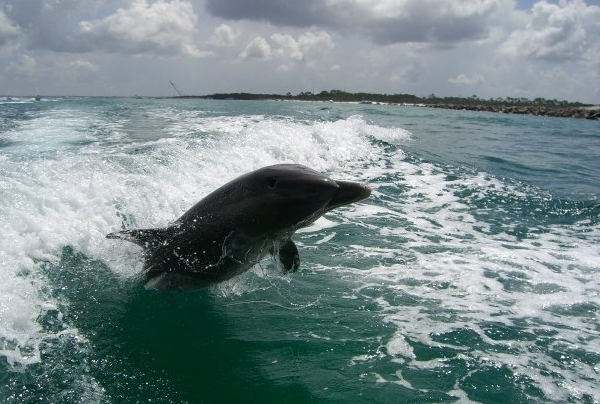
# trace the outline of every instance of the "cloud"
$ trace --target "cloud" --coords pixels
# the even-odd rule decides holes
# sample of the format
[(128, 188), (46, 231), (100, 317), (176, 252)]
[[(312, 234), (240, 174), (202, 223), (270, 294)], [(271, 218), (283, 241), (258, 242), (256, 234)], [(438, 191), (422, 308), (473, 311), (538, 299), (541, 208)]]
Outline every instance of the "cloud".
[[(0, 0), (6, 4), (4, 10), (6, 14), (19, 28), (23, 39), (22, 43), (28, 50), (37, 49), (64, 52), (80, 52), (83, 45), (78, 27), (80, 13), (94, 14), (98, 7), (103, 7), (106, 0), (62, 0), (58, 1), (40, 0)], [(122, 2), (127, 0), (114, 0)]]
[[(513, 96), (563, 98), (597, 103), (600, 89), (600, 18), (598, 0), (305, 0), (300, 1), (280, 0), (0, 0), (0, 87), (13, 93), (118, 94), (165, 94), (164, 76), (177, 77), (189, 94), (229, 91), (281, 92), (340, 88), (351, 91), (402, 92), (425, 94), (457, 95), (469, 91), (486, 97)], [(219, 56), (209, 60), (197, 59), (209, 55), (207, 49)], [(155, 68), (146, 69), (150, 56)], [(170, 57), (180, 58), (175, 66)]]
[(210, 37), (208, 41), (209, 44), (220, 47), (230, 47), (234, 45), (236, 40), (239, 36), (232, 27), (226, 24), (222, 24), (215, 28), (213, 36)]
[(18, 59), (10, 62), (6, 68), (6, 71), (11, 75), (23, 77), (26, 77), (34, 75), (38, 73), (41, 67), (35, 57), (25, 54)]
[(485, 81), (484, 77), (480, 74), (476, 74), (472, 76), (468, 76), (462, 73), (457, 76), (448, 80), (449, 83), (459, 86), (472, 86), (480, 84)]
[(378, 44), (407, 43), (412, 42), (444, 44), (449, 45), (461, 42), (480, 39), (488, 34), (489, 19), (498, 9), (512, 4), (511, 0), (465, 0), (454, 2), (443, 0), (305, 0), (299, 2), (291, 2), (287, 0), (207, 0), (206, 5), (208, 11), (214, 15), (225, 19), (266, 21), (279, 26), (306, 27), (319, 26), (345, 33), (362, 33)]
[(12, 77), (19, 77), (28, 79), (48, 75), (65, 78), (65, 77), (74, 78), (78, 76), (97, 72), (99, 67), (87, 60), (80, 58), (58, 57), (49, 54), (44, 57), (39, 58), (29, 54), (24, 54), (13, 60), (6, 65), (5, 72)]
[(277, 56), (289, 62), (300, 62), (303, 60), (304, 56), (300, 48), (299, 42), (295, 40), (291, 35), (285, 34), (275, 33), (270, 38), (274, 45), (275, 53)]
[(6, 16), (4, 12), (0, 8), (0, 46), (4, 46), (4, 45), (8, 44), (17, 38), (21, 33), (20, 28)]
[(68, 63), (68, 66), (72, 69), (76, 71), (83, 72), (94, 72), (98, 71), (98, 66), (91, 62), (87, 60), (78, 58)]
[(261, 36), (256, 38), (246, 46), (245, 50), (240, 54), (239, 59), (277, 59), (280, 63), (278, 70), (288, 70), (298, 65), (304, 65), (309, 67), (313, 67), (335, 47), (334, 43), (330, 35), (324, 31), (316, 32), (307, 32), (299, 35), (297, 39), (288, 34), (275, 33), (270, 36), (269, 41)]
[(97, 50), (109, 53), (119, 53), (133, 55), (151, 54), (161, 56), (185, 56), (198, 57), (207, 56), (206, 52), (201, 52), (194, 43), (194, 36), (197, 17), (190, 3), (178, 0), (171, 1), (159, 0), (151, 4), (144, 0), (135, 0), (129, 9), (119, 9), (113, 14), (101, 19), (79, 22), (79, 29), (89, 50)]
[(299, 36), (298, 44), (303, 55), (303, 60), (307, 61), (324, 56), (334, 49), (335, 47), (334, 41), (328, 33), (324, 31), (321, 31), (317, 33), (307, 32)]
[(265, 59), (271, 57), (271, 48), (266, 39), (261, 36), (257, 37), (247, 45), (244, 51), (239, 55), (239, 59)]
[(390, 82), (403, 84), (408, 83), (414, 83), (418, 82), (422, 72), (425, 70), (423, 65), (419, 62), (414, 59), (411, 63), (407, 64), (395, 69), (390, 75), (389, 78)]
[[(200, 51), (194, 42), (197, 32), (198, 18), (189, 0), (0, 0), (7, 3), (5, 13), (20, 31), (23, 38), (22, 45), (29, 50), (45, 50), (68, 53), (77, 53), (100, 52), (112, 54), (135, 55), (203, 57), (211, 53)], [(2, 27), (8, 26), (0, 14), (0, 39)]]
[(227, 19), (240, 20), (244, 19), (257, 21), (266, 20), (276, 25), (291, 26), (310, 26), (317, 16), (316, 9), (322, 7), (319, 0), (308, 0), (292, 2), (288, 0), (208, 0), (206, 3), (207, 10), (213, 15)]
[(551, 62), (560, 62), (578, 60), (594, 61), (597, 65), (600, 61), (600, 7), (586, 5), (583, 0), (566, 1), (562, 0), (556, 5), (543, 0), (534, 5), (527, 26), (523, 29), (514, 31), (501, 46), (501, 51), (510, 56), (524, 57), (534, 60), (543, 60)]
[(290, 68), (297, 64), (304, 64), (312, 67), (319, 60), (329, 52), (334, 49), (334, 43), (330, 35), (323, 31), (317, 33), (307, 32), (299, 36), (297, 40), (289, 35), (275, 34), (270, 37), (273, 42), (276, 55), (280, 56), (284, 63), (280, 68)]

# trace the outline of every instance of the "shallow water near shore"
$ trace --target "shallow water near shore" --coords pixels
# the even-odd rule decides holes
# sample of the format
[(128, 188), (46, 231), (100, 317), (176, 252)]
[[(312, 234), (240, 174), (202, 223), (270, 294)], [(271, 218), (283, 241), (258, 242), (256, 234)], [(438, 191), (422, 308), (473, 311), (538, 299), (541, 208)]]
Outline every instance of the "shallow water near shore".
[[(0, 100), (0, 403), (218, 403), (222, 402), (359, 403), (600, 403), (600, 164), (600, 125), (594, 121), (396, 106), (294, 102), (97, 98)], [(220, 285), (195, 291), (157, 291), (144, 288), (139, 278), (143, 258), (140, 249), (131, 243), (105, 239), (106, 234), (123, 228), (166, 226), (213, 189), (241, 174), (268, 164), (302, 163), (335, 178), (369, 183), (374, 193), (363, 202), (333, 211), (294, 236), (302, 260), (300, 272), (283, 276), (268, 259), (249, 272)]]

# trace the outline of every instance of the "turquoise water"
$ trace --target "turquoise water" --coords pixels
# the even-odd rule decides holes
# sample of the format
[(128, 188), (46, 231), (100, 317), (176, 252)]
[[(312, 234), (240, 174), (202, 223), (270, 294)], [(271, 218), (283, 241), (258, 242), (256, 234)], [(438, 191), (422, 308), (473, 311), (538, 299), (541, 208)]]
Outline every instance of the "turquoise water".
[[(262, 403), (600, 403), (600, 126), (591, 121), (377, 105), (278, 102), (97, 98), (0, 99), (0, 403), (190, 403), (251, 402)], [(138, 278), (142, 263), (141, 249), (130, 243), (104, 239), (105, 234), (123, 228), (165, 226), (215, 188), (240, 174), (266, 165), (286, 162), (302, 163), (335, 178), (368, 182), (374, 191), (366, 201), (334, 211), (294, 236), (302, 259), (301, 271), (287, 276), (277, 272), (270, 259), (231, 281), (204, 290), (163, 292), (145, 289)]]

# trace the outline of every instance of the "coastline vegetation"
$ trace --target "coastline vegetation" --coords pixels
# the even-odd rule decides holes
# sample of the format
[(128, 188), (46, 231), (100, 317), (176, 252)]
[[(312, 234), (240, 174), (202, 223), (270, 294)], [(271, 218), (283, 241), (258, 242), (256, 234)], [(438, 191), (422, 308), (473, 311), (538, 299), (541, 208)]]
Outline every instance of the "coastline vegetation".
[(561, 101), (554, 99), (550, 100), (543, 98), (536, 98), (532, 100), (525, 98), (512, 98), (514, 97), (482, 99), (475, 95), (468, 97), (443, 97), (432, 94), (425, 97), (421, 97), (410, 94), (384, 94), (360, 92), (356, 93), (347, 92), (342, 90), (332, 90), (330, 91), (322, 91), (318, 93), (304, 92), (294, 95), (288, 92), (284, 95), (280, 94), (231, 93), (222, 93), (200, 96), (201, 98), (220, 99), (261, 100), (293, 100), (316, 101), (353, 102), (369, 101), (379, 103), (393, 103), (402, 104), (407, 103), (433, 105), (440, 104), (485, 105), (528, 106), (534, 105), (552, 107), (581, 107), (592, 106), (589, 104), (584, 104), (579, 102)]
[(410, 94), (382, 94), (361, 92), (353, 93), (340, 90), (330, 90), (317, 93), (309, 92), (301, 92), (295, 96), (289, 92), (285, 94), (229, 93), (220, 93), (198, 96), (181, 96), (175, 98), (199, 98), (224, 100), (228, 99), (237, 100), (288, 100), (334, 102), (352, 102), (378, 104), (390, 104), (413, 105), (438, 108), (499, 112), (504, 113), (527, 114), (577, 118), (596, 119), (600, 120), (600, 107), (582, 103), (538, 97), (532, 100), (525, 98), (502, 97), (486, 99), (473, 95), (469, 97), (441, 97), (433, 94), (423, 97)]

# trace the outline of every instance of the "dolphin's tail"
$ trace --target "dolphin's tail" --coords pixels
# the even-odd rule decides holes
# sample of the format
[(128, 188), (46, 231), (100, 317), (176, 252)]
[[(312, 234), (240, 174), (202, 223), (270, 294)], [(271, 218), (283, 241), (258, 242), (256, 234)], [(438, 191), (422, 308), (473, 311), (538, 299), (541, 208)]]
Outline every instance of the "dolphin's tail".
[(169, 228), (158, 228), (156, 229), (138, 229), (126, 230), (107, 234), (105, 238), (112, 239), (120, 239), (129, 241), (137, 244), (146, 249), (151, 248), (160, 244), (168, 238), (170, 234)]

